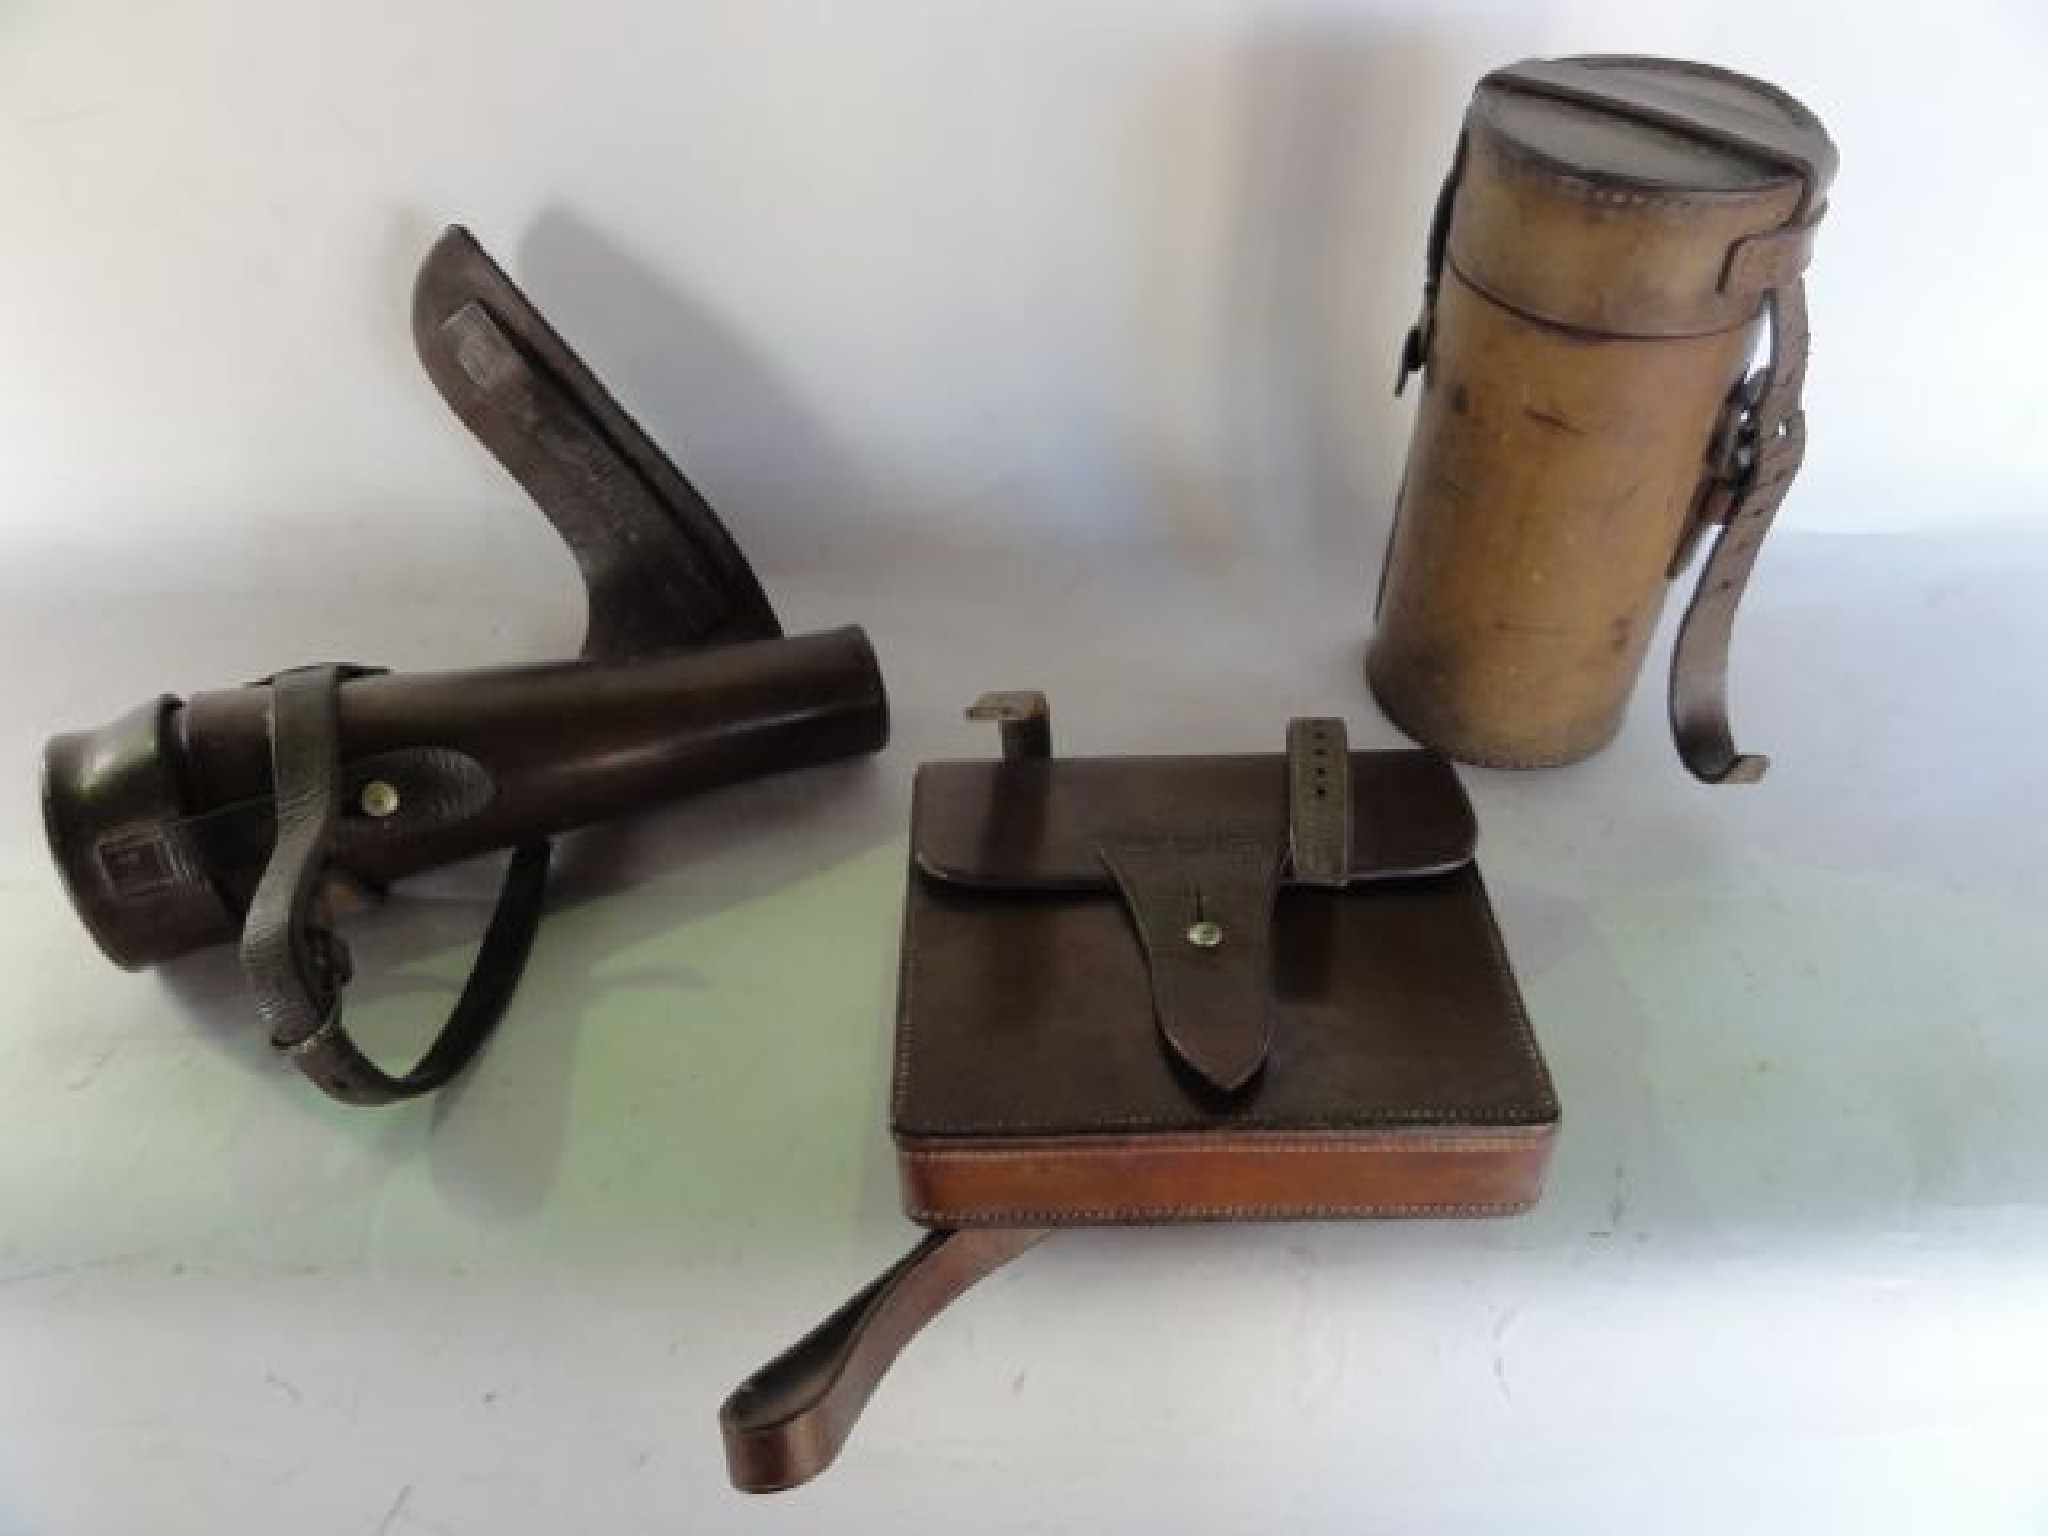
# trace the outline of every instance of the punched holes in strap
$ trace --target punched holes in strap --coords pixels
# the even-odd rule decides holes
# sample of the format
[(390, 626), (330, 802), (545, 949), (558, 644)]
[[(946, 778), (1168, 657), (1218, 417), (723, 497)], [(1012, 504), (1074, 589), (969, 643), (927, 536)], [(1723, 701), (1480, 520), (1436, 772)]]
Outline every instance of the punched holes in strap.
[(1291, 872), (1296, 883), (1327, 887), (1343, 887), (1350, 878), (1352, 813), (1347, 730), (1341, 718), (1300, 718), (1289, 722), (1287, 737), (1289, 841)]
[(521, 848), (514, 855), (471, 974), (447, 1022), (420, 1061), (402, 1077), (387, 1073), (362, 1054), (341, 1023), (342, 993), (351, 967), (346, 947), (319, 914), (321, 880), (340, 817), (339, 689), (343, 681), (369, 669), (325, 665), (286, 672), (271, 680), (271, 749), (276, 807), (276, 840), (246, 915), (240, 954), (244, 973), (272, 1043), (325, 1092), (349, 1104), (376, 1105), (413, 1097), (442, 1086), (473, 1058), (502, 1015), (525, 963), (541, 913), (550, 851), (545, 841)]

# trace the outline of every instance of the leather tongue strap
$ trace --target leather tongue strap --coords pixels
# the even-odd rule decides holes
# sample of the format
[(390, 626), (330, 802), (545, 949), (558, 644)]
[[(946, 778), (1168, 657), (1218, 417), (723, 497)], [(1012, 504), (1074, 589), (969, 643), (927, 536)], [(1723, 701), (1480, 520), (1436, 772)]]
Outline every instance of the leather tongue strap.
[(746, 1492), (773, 1492), (797, 1486), (817, 1476), (835, 1460), (874, 1391), (899, 1354), (932, 1319), (970, 1287), (1050, 1235), (1044, 1227), (937, 1230), (790, 1349), (750, 1377), (730, 1394), (719, 1414), (731, 1483)]
[(1809, 342), (1804, 283), (1797, 280), (1767, 295), (1771, 339), (1769, 356), (1761, 375), (1750, 382), (1758, 398), (1743, 427), (1742, 461), (1733, 484), (1715, 489), (1707, 520), (1722, 525), (1685, 613), (1672, 654), (1669, 700), (1672, 729), (1683, 762), (1696, 778), (1711, 784), (1747, 784), (1761, 780), (1769, 765), (1766, 755), (1740, 752), (1734, 743), (1726, 691), (1733, 623), (1763, 541), (1804, 458), (1805, 434), (1801, 397)]
[(1338, 888), (1348, 885), (1351, 871), (1351, 802), (1347, 729), (1338, 718), (1297, 718), (1289, 723), (1287, 734), (1289, 848), (1292, 873), (1296, 883)]
[(1175, 1057), (1217, 1091), (1230, 1094), (1244, 1087), (1263, 1065), (1272, 1039), (1271, 929), (1282, 850), (1257, 837), (1219, 833), (1168, 833), (1108, 839), (1098, 850), (1131, 914), (1148, 964), (1156, 1024)]

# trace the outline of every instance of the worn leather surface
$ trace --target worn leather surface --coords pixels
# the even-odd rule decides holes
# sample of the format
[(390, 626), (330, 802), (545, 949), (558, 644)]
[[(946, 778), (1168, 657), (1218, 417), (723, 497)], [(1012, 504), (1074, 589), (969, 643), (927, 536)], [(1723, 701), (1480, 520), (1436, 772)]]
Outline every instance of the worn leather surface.
[[(415, 279), (412, 328), (424, 368), (462, 420), (530, 493), (574, 554), (590, 600), (582, 662), (466, 673), (349, 679), (342, 686), (334, 719), (339, 778), (334, 819), (322, 838), (327, 871), (372, 889), (412, 871), (514, 846), (721, 783), (881, 748), (888, 718), (880, 675), (865, 635), (851, 628), (787, 642), (752, 570), (714, 512), (466, 230), (452, 227), (430, 249)], [(272, 688), (258, 685), (180, 700), (166, 695), (98, 730), (61, 734), (46, 746), (42, 800), (48, 841), (75, 908), (109, 958), (134, 969), (236, 937), (280, 825), (271, 772)], [(391, 806), (374, 816), (356, 815), (358, 796), (371, 789)]]
[[(1730, 71), (1636, 55), (1593, 55), (1564, 59), (1528, 59), (1488, 74), (1480, 88), (1524, 94), (1593, 109), (1669, 135), (1665, 142), (1695, 154), (1703, 150), (1727, 150), (1754, 160), (1758, 175), (1772, 178), (1792, 171), (1803, 197), (1794, 219), (1823, 198), (1838, 166), (1838, 154), (1809, 111), (1784, 91)], [(1616, 148), (1639, 156), (1655, 141), (1639, 136), (1617, 142)], [(1675, 180), (1684, 187), (1707, 179), (1682, 171)]]
[[(888, 739), (887, 702), (878, 665), (864, 631), (847, 627), (812, 635), (726, 646), (626, 665), (564, 662), (453, 673), (414, 673), (357, 678), (340, 691), (340, 732), (347, 763), (429, 743), (462, 753), (489, 774), (495, 789), (489, 804), (467, 820), (381, 832), (365, 825), (336, 847), (336, 866), (371, 884), (607, 818), (631, 814), (687, 793), (879, 749)], [(193, 792), (207, 803), (226, 804), (266, 794), (269, 782), (266, 712), (260, 690), (194, 694), (174, 722)]]
[[(181, 828), (191, 805), (179, 780), (177, 757), (166, 746), (166, 736), (181, 701), (165, 694), (135, 707), (101, 728), (58, 734), (45, 745), (41, 799), (46, 838), (72, 906), (107, 956), (124, 969), (140, 969), (197, 949), (230, 941), (240, 932), (240, 914), (211, 879), (207, 845)], [(260, 860), (268, 834), (267, 817), (263, 835), (243, 861)]]
[[(341, 683), (336, 710), (344, 802), (328, 848), (327, 868), (374, 888), (427, 868), (536, 840), (716, 786), (880, 749), (888, 737), (887, 699), (874, 653), (863, 631), (850, 627), (814, 635), (736, 645), (628, 664), (566, 662), (455, 673), (356, 676)], [(246, 687), (159, 700), (99, 730), (57, 737), (46, 750), (44, 796), (50, 845), (86, 924), (110, 956), (134, 967), (234, 938), (274, 837), (269, 687)], [(356, 803), (363, 785), (380, 776), (397, 790), (397, 809), (386, 818), (366, 817)]]
[(456, 1005), (414, 1067), (399, 1075), (384, 1070), (359, 1049), (343, 1024), (342, 999), (351, 968), (347, 947), (330, 926), (321, 892), (341, 809), (344, 776), (340, 765), (337, 697), (342, 681), (364, 669), (322, 665), (279, 674), (268, 686), (275, 811), (270, 853), (245, 917), (239, 955), (253, 1000), (274, 1045), (331, 1097), (356, 1105), (386, 1104), (432, 1092), (453, 1078), (474, 1056), (495, 1028), (520, 978), (542, 913), (551, 846), (544, 840), (521, 847), (511, 860), (488, 928)]
[[(1813, 115), (1776, 87), (1703, 65), (1620, 56), (1525, 63), (1487, 76), (1474, 96), (1433, 233), (1424, 314), (1405, 361), (1425, 368), (1425, 384), (1382, 580), (1367, 677), (1387, 714), (1417, 739), (1464, 760), (1502, 767), (1548, 766), (1589, 756), (1616, 733), (1661, 607), (1675, 551), (1695, 538), (1714, 444), (1770, 309), (1791, 314), (1836, 154)], [(1740, 545), (1723, 540), (1674, 665), (1673, 717), (1686, 766), (1713, 782), (1744, 782), (1762, 767), (1712, 740), (1711, 721), (1727, 722), (1723, 689), (1733, 610), (1767, 514), (1748, 519)], [(1804, 350), (1804, 325), (1784, 325), (1775, 339)]]
[[(1114, 884), (1097, 853), (1105, 837), (1118, 833), (1233, 834), (1284, 847), (1290, 839), (1289, 763), (1278, 752), (1258, 755), (986, 760), (928, 763), (918, 768), (912, 857), (918, 868), (939, 879), (963, 885), (1108, 892)], [(1471, 860), (1477, 825), (1456, 775), (1426, 753), (1397, 750), (1346, 754), (1352, 804), (1345, 817), (1350, 881), (1370, 881), (1453, 869)]]
[[(756, 1491), (792, 1486), (824, 1469), (902, 1343), (975, 1279), (1060, 1226), (1249, 1219), (1508, 1214), (1537, 1197), (1559, 1110), (1472, 860), (1473, 818), (1452, 769), (1430, 752), (1347, 754), (1341, 722), (1295, 721), (1285, 756), (1055, 760), (1018, 750), (1001, 762), (925, 764), (915, 787), (891, 1112), (907, 1212), (935, 1231), (903, 1261), (735, 1394), (721, 1418), (734, 1483)], [(1028, 708), (977, 710), (1050, 740), (1043, 699)], [(1346, 794), (1347, 815), (1317, 802)]]
[[(918, 1221), (1054, 1223), (1336, 1214), (1519, 1204), (1534, 1191), (1493, 1167), (1504, 1157), (1539, 1172), (1558, 1110), (1475, 869), (1460, 855), (1444, 872), (1359, 881), (1339, 890), (1289, 885), (1275, 897), (1266, 996), (1272, 1026), (1262, 1071), (1237, 1093), (1221, 1096), (1162, 1049), (1154, 1027), (1154, 981), (1124, 905), (1112, 891), (1073, 881), (1062, 859), (1022, 857), (1009, 779), (974, 764), (926, 764), (916, 783), (892, 1114), (909, 1209)], [(1470, 853), (1469, 813), (1449, 766), (1426, 753), (1351, 755), (1354, 827), (1397, 826), (1438, 856)], [(1041, 822), (1052, 844), (1072, 828), (1113, 825), (1140, 805), (1161, 760), (1079, 760), (1029, 765), (1021, 780), (1060, 813)], [(1180, 758), (1155, 816), (1182, 816), (1193, 829), (1247, 810), (1245, 758)], [(1262, 778), (1275, 809), (1285, 812), (1285, 763), (1274, 753)], [(1382, 1157), (1428, 1172), (1412, 1187), (1368, 1171)], [(980, 846), (985, 861), (963, 868), (959, 850)], [(1284, 847), (1284, 827), (1275, 815), (1266, 847)], [(1349, 1141), (1356, 1156), (1334, 1162), (1328, 1149)], [(1150, 1171), (1133, 1183), (1134, 1156)]]
[(457, 225), (444, 232), (423, 262), (414, 287), (412, 326), (417, 353), (430, 378), (465, 425), (520, 483), (559, 532), (576, 559), (590, 599), (584, 657), (622, 662), (689, 648), (775, 637), (782, 630), (751, 568), (712, 508), (467, 231)]
[(1577, 760), (1604, 746), (1618, 730), (1661, 612), (1671, 557), (1690, 519), (1703, 472), (1704, 448), (1753, 342), (1745, 328), (1686, 338), (1584, 338), (1491, 302), (1454, 270), (1445, 273), (1435, 310), (1434, 334), (1366, 670), (1385, 714), (1413, 738), (1465, 761), (1492, 767), (1539, 767)]
[(904, 1148), (900, 1161), (909, 1215), (922, 1224), (968, 1228), (1043, 1221), (1064, 1225), (1155, 1224), (1236, 1220), (1504, 1216), (1526, 1210), (1539, 1197), (1555, 1131), (1554, 1121), (1527, 1125), (1379, 1130), (1339, 1127), (1288, 1131), (1271, 1124), (1244, 1131), (1126, 1132), (1084, 1137), (977, 1138), (957, 1145), (935, 1140)]

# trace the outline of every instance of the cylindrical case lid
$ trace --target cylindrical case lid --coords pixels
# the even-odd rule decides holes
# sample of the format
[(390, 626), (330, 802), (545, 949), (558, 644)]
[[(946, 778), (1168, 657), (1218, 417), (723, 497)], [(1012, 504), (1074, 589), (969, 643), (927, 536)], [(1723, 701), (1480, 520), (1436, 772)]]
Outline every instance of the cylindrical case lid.
[(1705, 334), (1749, 322), (1764, 292), (1803, 267), (1836, 154), (1816, 116), (1785, 92), (1744, 75), (1692, 62), (1628, 56), (1597, 56), (1515, 66), (1482, 79), (1469, 110), (1446, 255), (1460, 278), (1487, 296), (1533, 319), (1594, 333), (1649, 337)]

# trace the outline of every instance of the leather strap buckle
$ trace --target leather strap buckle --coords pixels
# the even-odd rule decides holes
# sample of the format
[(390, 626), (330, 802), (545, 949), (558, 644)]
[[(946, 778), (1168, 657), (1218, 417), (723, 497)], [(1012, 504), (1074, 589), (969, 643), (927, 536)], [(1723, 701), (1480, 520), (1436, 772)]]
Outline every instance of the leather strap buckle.
[(1758, 407), (1764, 393), (1765, 373), (1758, 371), (1746, 375), (1730, 392), (1711, 435), (1704, 457), (1706, 469), (1691, 512), (1666, 571), (1666, 579), (1674, 579), (1686, 570), (1708, 529), (1726, 524), (1751, 486), (1757, 462)]

